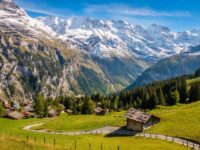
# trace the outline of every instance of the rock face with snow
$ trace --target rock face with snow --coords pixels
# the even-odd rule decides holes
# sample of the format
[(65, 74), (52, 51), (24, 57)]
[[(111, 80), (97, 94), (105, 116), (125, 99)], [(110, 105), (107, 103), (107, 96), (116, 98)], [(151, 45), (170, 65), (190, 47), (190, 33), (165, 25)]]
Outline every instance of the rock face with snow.
[(91, 56), (101, 58), (109, 58), (114, 56), (127, 57), (132, 57), (141, 59), (152, 63), (164, 58), (180, 53), (188, 49), (189, 46), (195, 46), (200, 44), (200, 30), (196, 30), (184, 32), (172, 32), (169, 28), (162, 26), (154, 24), (150, 25), (148, 28), (144, 28), (138, 25), (134, 26), (124, 21), (120, 20), (116, 21), (117, 20), (105, 21), (96, 19), (80, 17), (74, 17), (66, 19), (62, 19), (58, 17), (40, 17), (36, 19), (49, 27), (58, 34), (59, 38), (65, 41), (70, 42), (77, 47), (90, 53)]
[[(69, 39), (64, 41), (60, 38), (57, 37), (63, 32), (63, 28), (55, 30), (57, 22), (58, 23), (63, 21), (59, 19), (51, 22), (53, 28), (47, 26), (42, 22), (29, 17), (24, 10), (23, 10), (10, 0), (1, 0), (0, 3), (0, 95), (1, 99), (6, 99), (23, 100), (32, 99), (35, 95), (35, 94), (40, 92), (49, 97), (55, 97), (61, 95), (86, 94), (90, 94), (95, 92), (106, 93), (119, 91), (129, 84), (133, 80), (147, 68), (146, 63), (133, 57), (123, 57), (116, 55), (116, 57), (104, 58), (95, 58), (90, 55), (90, 50), (83, 51), (75, 41), (68, 37)], [(92, 47), (94, 39), (88, 40)], [(78, 24), (73, 26), (74, 29)]]
[(200, 31), (196, 30), (178, 33), (170, 31), (167, 27), (156, 25), (152, 25), (147, 28), (144, 28), (138, 25), (134, 26), (124, 21), (118, 20), (105, 21), (96, 19), (78, 17), (74, 17), (67, 19), (63, 19), (56, 17), (41, 17), (34, 19), (28, 16), (24, 10), (19, 7), (11, 0), (0, 0), (0, 97), (3, 99), (23, 100), (30, 99), (40, 92), (49, 97), (55, 97), (60, 95), (89, 94), (96, 92), (105, 93), (115, 92), (121, 90), (132, 82), (146, 69), (151, 65), (161, 59), (180, 53), (188, 54), (192, 53), (194, 55), (200, 52), (194, 49), (191, 51), (190, 46), (195, 46), (200, 44)]

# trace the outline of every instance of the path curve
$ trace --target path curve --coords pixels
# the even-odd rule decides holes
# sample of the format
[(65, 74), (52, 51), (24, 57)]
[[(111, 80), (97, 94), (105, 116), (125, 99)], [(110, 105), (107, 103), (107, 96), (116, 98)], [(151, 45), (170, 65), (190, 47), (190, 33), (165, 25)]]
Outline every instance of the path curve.
[(190, 148), (192, 148), (196, 150), (200, 150), (200, 144), (193, 142), (180, 138), (169, 136), (159, 134), (145, 133), (137, 133), (135, 132), (122, 129), (119, 127), (107, 126), (93, 130), (85, 131), (67, 132), (53, 132), (45, 130), (34, 130), (31, 128), (44, 125), (44, 123), (39, 123), (41, 124), (35, 124), (26, 126), (22, 129), (29, 131), (41, 133), (55, 134), (59, 135), (85, 135), (89, 134), (91, 135), (96, 134), (100, 134), (107, 135), (105, 134), (123, 135), (133, 136), (149, 138), (158, 139), (169, 141), (186, 146)]

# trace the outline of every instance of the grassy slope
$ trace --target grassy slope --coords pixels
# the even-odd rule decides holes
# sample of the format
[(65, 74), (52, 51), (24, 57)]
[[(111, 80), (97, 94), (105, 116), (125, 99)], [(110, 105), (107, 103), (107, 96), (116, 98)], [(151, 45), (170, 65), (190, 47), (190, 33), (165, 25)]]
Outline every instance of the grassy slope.
[[(83, 115), (69, 116), (65, 114), (64, 114), (59, 117), (58, 117), (53, 120), (49, 120), (45, 125), (38, 127), (33, 128), (36, 129), (47, 129), (50, 131), (77, 131), (86, 130), (90, 130), (102, 127), (109, 125), (116, 126), (124, 126), (126, 125), (126, 121), (124, 117), (123, 116), (124, 112), (115, 113), (117, 112), (104, 116), (87, 115)], [(120, 117), (115, 117), (117, 116), (122, 116)]]
[[(161, 122), (148, 130), (146, 131), (148, 132), (159, 133), (167, 135), (170, 135), (177, 136), (194, 140), (200, 141), (200, 102), (196, 102), (196, 103), (182, 105), (180, 104), (176, 106), (170, 107), (161, 107), (150, 112), (151, 113), (161, 118)], [(109, 115), (103, 116), (69, 116), (63, 115), (51, 121), (47, 121), (47, 122), (44, 126), (38, 127), (36, 128), (41, 129), (47, 129), (51, 131), (73, 131), (88, 130), (97, 128), (108, 125), (123, 126), (127, 123), (123, 117), (117, 118), (115, 118), (115, 115), (123, 115), (124, 111), (119, 113), (114, 113)]]
[(191, 104), (179, 105), (171, 107), (161, 107), (160, 109), (156, 109), (150, 112), (160, 117), (161, 118), (161, 122), (150, 129), (149, 128), (148, 132), (159, 133), (169, 135), (177, 136), (185, 138), (190, 138), (188, 139), (196, 140), (200, 142), (200, 102), (198, 102)]
[(196, 83), (199, 83), (200, 81), (200, 77), (196, 78), (188, 80), (187, 81), (187, 85), (190, 86)]
[[(153, 139), (146, 139), (134, 137), (105, 137), (102, 135), (78, 135), (74, 136), (60, 135), (54, 135), (43, 133), (36, 133), (22, 130), (23, 127), (28, 124), (31, 124), (49, 121), (48, 119), (35, 119), (21, 120), (17, 121), (5, 119), (0, 119), (0, 133), (1, 137), (8, 136), (9, 136), (10, 139), (10, 132), (11, 134), (11, 138), (16, 140), (11, 142), (5, 138), (0, 138), (0, 146), (2, 150), (12, 149), (14, 146), (16, 150), (20, 150), (27, 147), (31, 149), (45, 149), (47, 148), (45, 147), (38, 146), (36, 147), (32, 147), (32, 144), (36, 144), (34, 142), (34, 138), (37, 138), (37, 145), (43, 145), (44, 137), (46, 138), (46, 144), (49, 144), (49, 147), (47, 149), (53, 149), (53, 142), (55, 137), (56, 141), (57, 149), (64, 149), (62, 148), (74, 149), (74, 142), (76, 139), (77, 143), (77, 150), (88, 150), (88, 146), (90, 142), (92, 144), (92, 148), (95, 149), (99, 150), (100, 148), (100, 144), (102, 141), (103, 145), (103, 149), (106, 150), (116, 150), (118, 145), (120, 145), (120, 149), (139, 150), (148, 149), (152, 150), (159, 149), (167, 150), (168, 149), (181, 150), (185, 149), (185, 148), (179, 145), (172, 143), (164, 141)], [(29, 144), (26, 143), (27, 136), (29, 136)], [(90, 116), (83, 116), (85, 121)], [(80, 128), (84, 127), (85, 125), (78, 124), (81, 126)], [(2, 142), (6, 140), (7, 142), (2, 145)], [(110, 116), (109, 116), (105, 118), (111, 118)], [(90, 121), (95, 118), (90, 118), (91, 120)], [(95, 123), (99, 124), (98, 122)], [(92, 124), (95, 126), (97, 125)], [(65, 118), (68, 119), (68, 117)], [(84, 122), (83, 119), (82, 122)], [(19, 133), (19, 138), (18, 136)]]
[(55, 148), (49, 145), (45, 145), (45, 146), (43, 145), (31, 142), (28, 143), (24, 140), (17, 139), (15, 136), (15, 138), (6, 136), (0, 136), (0, 146), (1, 150), (51, 150), (55, 149), (57, 150), (61, 150), (61, 148), (55, 147)]

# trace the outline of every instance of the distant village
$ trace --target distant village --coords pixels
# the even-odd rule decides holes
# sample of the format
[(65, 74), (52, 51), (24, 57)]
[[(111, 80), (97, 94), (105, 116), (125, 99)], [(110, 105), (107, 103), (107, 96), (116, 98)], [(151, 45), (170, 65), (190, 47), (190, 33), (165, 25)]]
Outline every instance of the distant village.
[[(16, 120), (32, 118), (38, 118), (41, 117), (37, 114), (36, 109), (34, 106), (34, 105), (33, 101), (27, 101), (20, 104), (19, 102), (15, 101), (7, 101), (5, 100), (1, 102), (2, 104), (2, 108), (4, 112), (2, 116), (0, 117), (3, 117)], [(65, 114), (64, 113), (71, 115), (74, 114), (73, 110), (69, 109), (66, 109), (64, 105), (60, 104), (59, 103), (59, 108), (61, 108), (59, 111), (54, 108), (53, 108), (50, 106), (48, 106), (47, 115), (46, 117), (55, 117), (61, 114)], [(94, 109), (94, 113), (97, 115), (104, 115), (107, 113), (109, 113), (109, 109), (102, 109), (101, 106), (101, 102), (97, 103), (97, 107), (95, 108)]]
[[(4, 111), (4, 115), (1, 117), (3, 117), (15, 120), (25, 119), (32, 118), (40, 118), (40, 115), (35, 112), (37, 112), (32, 101), (27, 101), (20, 104), (16, 101), (9, 102), (7, 101), (2, 101), (2, 105), (0, 109), (0, 112), (2, 108)], [(127, 119), (127, 123), (126, 128), (129, 130), (133, 130), (139, 132), (143, 132), (145, 129), (150, 127), (155, 124), (159, 123), (160, 119), (159, 117), (149, 114), (146, 113), (140, 110), (134, 109), (135, 108), (130, 108), (124, 115), (124, 117)], [(61, 114), (63, 114), (65, 113), (70, 115), (75, 113), (70, 109), (66, 109), (64, 105), (60, 104), (59, 103), (59, 108), (63, 108), (58, 110), (61, 110), (59, 111), (54, 108), (50, 106), (49, 105), (47, 109), (47, 113), (46, 117), (55, 117)], [(98, 102), (93, 110), (96, 115), (104, 115), (107, 113), (109, 113), (109, 109), (104, 109), (100, 107), (102, 106), (101, 102)]]

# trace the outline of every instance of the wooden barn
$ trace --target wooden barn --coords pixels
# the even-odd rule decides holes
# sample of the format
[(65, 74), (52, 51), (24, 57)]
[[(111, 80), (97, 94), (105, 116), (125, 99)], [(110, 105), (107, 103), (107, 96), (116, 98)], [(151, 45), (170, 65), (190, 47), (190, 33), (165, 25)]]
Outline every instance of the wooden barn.
[(94, 110), (97, 116), (98, 115), (105, 115), (106, 114), (106, 110), (99, 107), (98, 107), (95, 109)]
[(7, 113), (7, 117), (11, 119), (18, 120), (22, 119), (26, 116), (25, 115), (17, 111), (13, 111), (15, 112), (12, 112), (8, 114)]
[(150, 127), (155, 124), (157, 124), (160, 120), (160, 118), (150, 114), (148, 114), (142, 111), (134, 109), (135, 108), (130, 108), (132, 109), (129, 109), (125, 115), (125, 116), (127, 119), (127, 129), (139, 132), (143, 132), (146, 129)]

